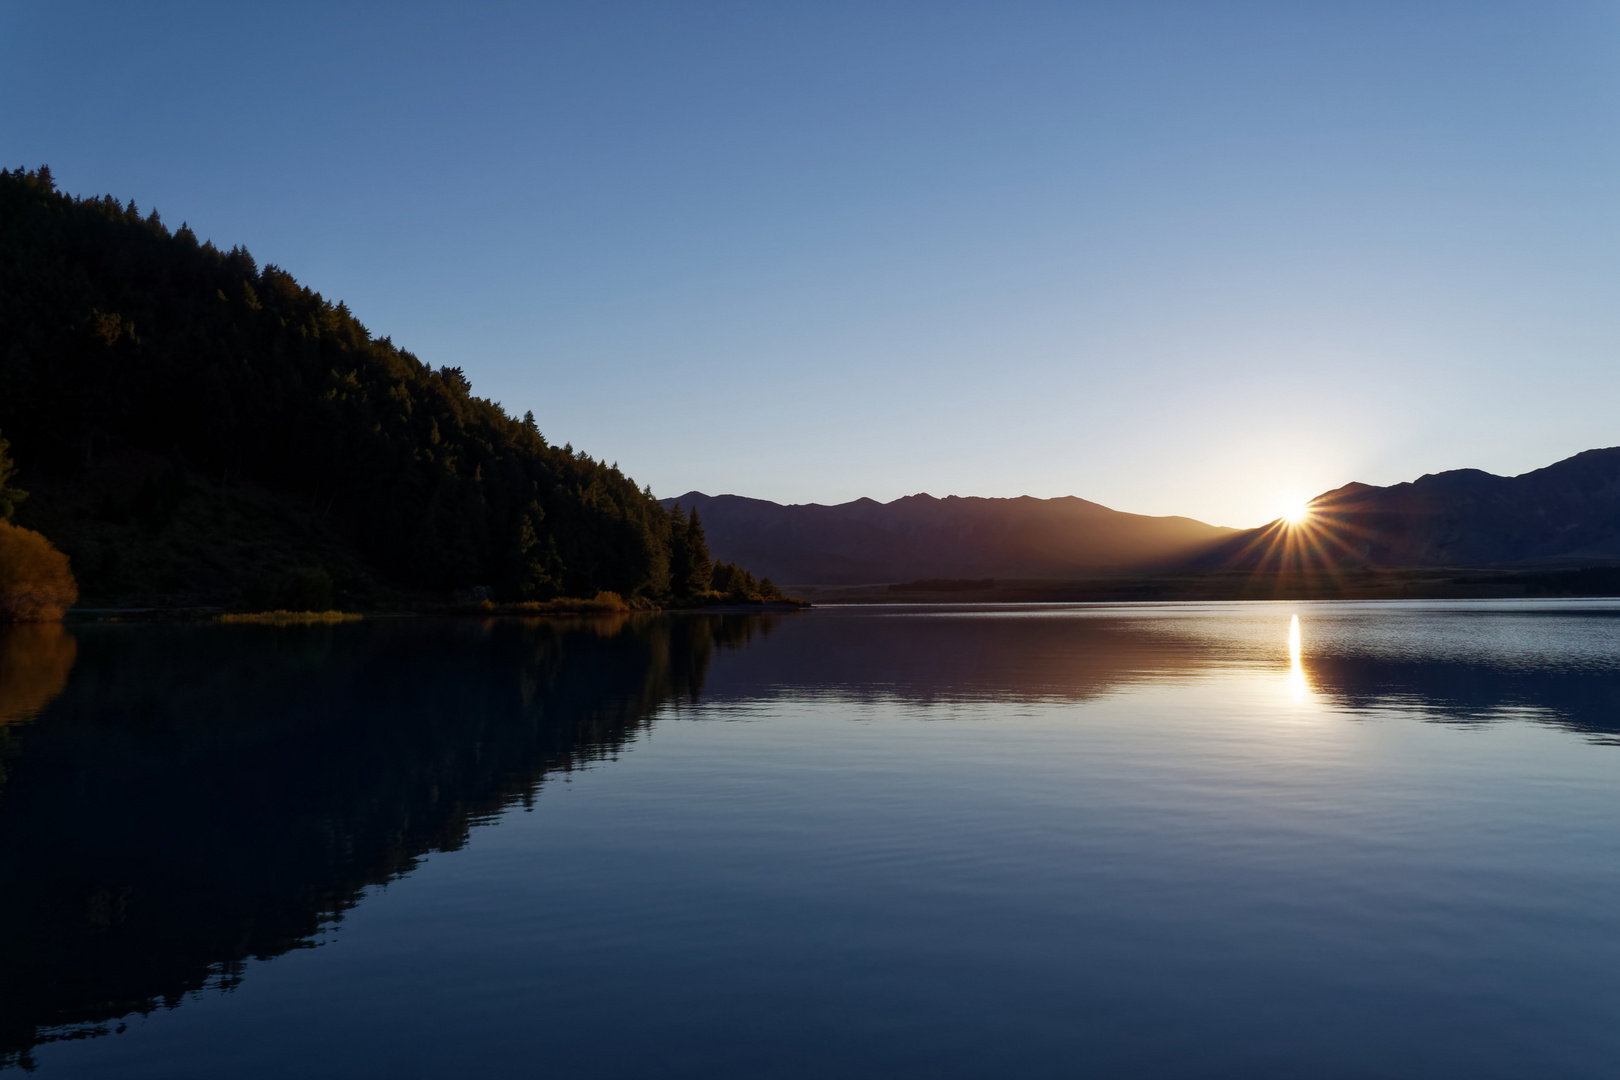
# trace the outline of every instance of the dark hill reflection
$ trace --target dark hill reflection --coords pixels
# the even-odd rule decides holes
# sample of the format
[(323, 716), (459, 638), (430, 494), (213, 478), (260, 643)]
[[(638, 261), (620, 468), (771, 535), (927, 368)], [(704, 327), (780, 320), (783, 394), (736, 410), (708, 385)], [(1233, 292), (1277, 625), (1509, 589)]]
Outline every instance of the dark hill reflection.
[(1380, 610), (1377, 605), (1325, 606), (1320, 609), (1301, 608), (1303, 622), (1316, 622), (1314, 643), (1307, 629), (1304, 665), (1311, 686), (1351, 713), (1402, 707), (1434, 722), (1472, 723), (1519, 719), (1551, 724), (1607, 741), (1620, 740), (1620, 609), (1610, 601), (1555, 604), (1449, 605), (1438, 620), (1434, 605)]
[(1315, 690), (1332, 696), (1344, 709), (1358, 711), (1406, 707), (1435, 722), (1474, 723), (1519, 719), (1552, 724), (1609, 741), (1620, 740), (1620, 673), (1583, 670), (1526, 671), (1492, 664), (1451, 661), (1423, 662), (1378, 656), (1328, 656), (1304, 665)]
[[(320, 927), (356, 903), (366, 888), (407, 873), (424, 853), (460, 848), (471, 827), (514, 803), (529, 803), (547, 776), (616, 755), (664, 702), (698, 695), (714, 650), (741, 644), (771, 627), (768, 617), (702, 617), (438, 624), (407, 621), (330, 627), (88, 626), (72, 634), (56, 626), (0, 631), (0, 726), (8, 771), (0, 795), (0, 1062), (30, 1065), (29, 1049), (43, 1041), (104, 1033), (117, 1018), (170, 1005), (208, 985), (228, 988), (242, 977), (245, 961), (308, 946)], [(23, 721), (54, 698), (36, 723)]]

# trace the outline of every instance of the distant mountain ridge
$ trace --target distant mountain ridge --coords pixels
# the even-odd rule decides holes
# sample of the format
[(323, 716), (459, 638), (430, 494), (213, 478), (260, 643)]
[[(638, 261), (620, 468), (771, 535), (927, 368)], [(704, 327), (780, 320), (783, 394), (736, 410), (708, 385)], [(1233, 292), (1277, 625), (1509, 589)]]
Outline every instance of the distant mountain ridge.
[(719, 559), (745, 564), (785, 585), (849, 585), (908, 581), (920, 578), (1061, 577), (1111, 570), (1160, 568), (1184, 561), (1236, 532), (1183, 517), (1155, 517), (1125, 513), (1074, 497), (1052, 499), (909, 496), (884, 504), (868, 498), (837, 505), (805, 504), (788, 505), (731, 495), (713, 496), (694, 491), (660, 502), (698, 510), (713, 554)]
[(1514, 564), (1585, 565), (1620, 562), (1620, 447), (1589, 450), (1540, 469), (1509, 478), (1469, 468), (1424, 475), (1414, 481), (1383, 487), (1351, 483), (1318, 496), (1309, 503), (1309, 519), (1296, 528), (1277, 522), (1229, 537), (1193, 561), (1202, 568), (1247, 569), (1377, 566), (1472, 566)]
[(1541, 469), (1506, 478), (1472, 468), (1448, 471), (1385, 487), (1353, 482), (1315, 497), (1306, 520), (1295, 527), (1279, 520), (1249, 531), (1221, 528), (1183, 517), (1151, 517), (1120, 512), (1077, 498), (1039, 499), (937, 498), (922, 493), (883, 504), (869, 498), (837, 505), (788, 505), (731, 495), (711, 496), (695, 491), (661, 503), (697, 508), (716, 556), (748, 565), (785, 584), (838, 586), (909, 582), (924, 579), (1064, 579), (1114, 572), (1301, 571), (1383, 567), (1587, 566), (1620, 564), (1620, 446), (1586, 451)]

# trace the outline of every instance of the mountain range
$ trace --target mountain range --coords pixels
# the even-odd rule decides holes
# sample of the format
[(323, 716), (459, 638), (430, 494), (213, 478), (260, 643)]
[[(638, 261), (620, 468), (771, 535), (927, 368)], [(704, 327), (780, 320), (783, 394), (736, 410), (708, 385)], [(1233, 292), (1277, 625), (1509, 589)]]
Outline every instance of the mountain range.
[(1221, 528), (1184, 517), (1155, 517), (1125, 513), (1077, 498), (937, 498), (923, 493), (882, 503), (867, 498), (836, 505), (788, 505), (732, 495), (713, 496), (694, 491), (661, 502), (699, 511), (715, 556), (746, 564), (788, 586), (855, 585), (938, 579), (1062, 579), (1116, 573), (1504, 566), (1569, 567), (1620, 563), (1620, 447), (1591, 450), (1520, 476), (1503, 477), (1475, 469), (1449, 470), (1388, 487), (1351, 483), (1315, 497), (1304, 520), (1292, 525), (1279, 520), (1249, 531)]
[(1192, 558), (1238, 532), (1181, 517), (1154, 517), (1120, 512), (1079, 498), (938, 498), (922, 493), (882, 503), (867, 498), (836, 505), (788, 505), (732, 495), (711, 496), (694, 491), (662, 503), (697, 509), (716, 557), (745, 564), (781, 583), (852, 585), (929, 578), (1055, 578), (1109, 570), (1166, 568)]

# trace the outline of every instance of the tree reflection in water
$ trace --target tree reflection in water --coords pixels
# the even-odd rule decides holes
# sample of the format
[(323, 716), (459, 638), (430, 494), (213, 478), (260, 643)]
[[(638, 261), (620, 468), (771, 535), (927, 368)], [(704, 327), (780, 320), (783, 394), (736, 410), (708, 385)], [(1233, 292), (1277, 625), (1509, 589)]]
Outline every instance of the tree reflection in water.
[(29, 1067), (29, 1050), (41, 1042), (103, 1034), (119, 1017), (177, 1005), (189, 992), (236, 985), (247, 961), (303, 947), (372, 887), (410, 871), (423, 854), (460, 848), (473, 827), (513, 804), (530, 804), (547, 776), (617, 755), (664, 703), (698, 695), (713, 653), (771, 629), (768, 615), (437, 623), (408, 621), (297, 628), (93, 625), (79, 629), (77, 671), (64, 694), (76, 639), (59, 626), (25, 627), (0, 637), (0, 724), (16, 725), (61, 694), (36, 723), (26, 725), (0, 797), (0, 860), (8, 882), (0, 894), (0, 1061)]

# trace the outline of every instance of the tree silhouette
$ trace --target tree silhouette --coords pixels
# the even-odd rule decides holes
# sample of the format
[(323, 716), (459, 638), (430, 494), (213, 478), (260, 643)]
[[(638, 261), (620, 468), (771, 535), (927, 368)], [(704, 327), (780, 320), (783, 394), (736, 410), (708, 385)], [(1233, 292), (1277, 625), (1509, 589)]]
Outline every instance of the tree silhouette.
[(27, 497), (27, 493), (18, 488), (11, 486), (9, 482), (16, 472), (16, 465), (9, 455), (10, 442), (0, 433), (0, 521), (10, 521), (19, 504)]

